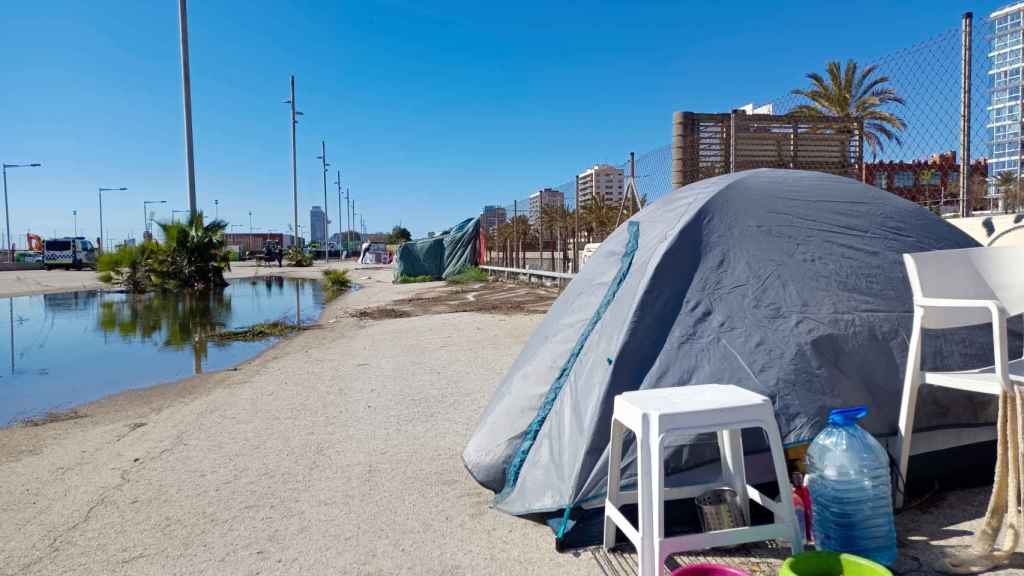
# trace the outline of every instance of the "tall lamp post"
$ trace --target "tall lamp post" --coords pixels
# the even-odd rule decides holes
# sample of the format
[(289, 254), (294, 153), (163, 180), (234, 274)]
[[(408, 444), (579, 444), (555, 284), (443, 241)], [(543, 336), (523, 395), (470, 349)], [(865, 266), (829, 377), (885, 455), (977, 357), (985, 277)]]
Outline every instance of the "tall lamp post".
[(143, 202), (144, 208), (144, 228), (145, 232), (150, 232), (149, 224), (150, 220), (148, 212), (148, 205), (153, 204), (164, 204), (168, 202), (165, 200), (158, 200), (156, 201), (146, 200)]
[(72, 210), (72, 212), (74, 223), (74, 237), (78, 237), (77, 218), (77, 210)]
[(9, 208), (8, 199), (6, 170), (10, 168), (35, 167), (40, 167), (41, 163), (13, 164), (2, 163), (4, 196), (4, 202), (6, 225), (6, 236), (5, 247), (8, 257), (8, 262), (11, 263), (14, 261), (10, 230)]
[(295, 82), (295, 75), (290, 75), (290, 99), (283, 102), (290, 105), (291, 121), (292, 183), (293, 181), (293, 225), (297, 238), (299, 229), (298, 208), (297, 177), (296, 133), (297, 117), (304, 114), (296, 109)]
[[(330, 165), (326, 159), (326, 154), (325, 141), (322, 140), (322, 154), (316, 157), (322, 161), (322, 173), (324, 200), (323, 212), (324, 216), (323, 229), (324, 235), (323, 240), (323, 244), (325, 259), (325, 265), (328, 260), (328, 252), (327, 248), (328, 236), (328, 221), (327, 188), (327, 169)], [(312, 230), (309, 232), (312, 234)]]
[(184, 116), (185, 148), (189, 207), (190, 213), (195, 214), (197, 210), (194, 163), (191, 94), (188, 25), (186, 0), (179, 0), (179, 24), (181, 59)]
[[(338, 223), (339, 228), (338, 241), (337, 243), (339, 247), (339, 263), (342, 263), (342, 255), (343, 251), (340, 246), (342, 241), (342, 229), (341, 206), (341, 190), (340, 169), (337, 172), (337, 179), (335, 183), (337, 185), (338, 205), (339, 220)], [(346, 244), (345, 251), (348, 248)], [(347, 204), (346, 206), (346, 212), (347, 210)]]
[(100, 233), (99, 237), (100, 243), (100, 250), (101, 254), (105, 250), (106, 240), (104, 236), (103, 217), (103, 211), (102, 194), (106, 191), (124, 191), (128, 189), (125, 187), (114, 188), (106, 187), (98, 187), (99, 197), (99, 219)]
[(253, 213), (251, 210), (248, 212), (249, 220), (249, 231), (250, 235), (253, 234)]

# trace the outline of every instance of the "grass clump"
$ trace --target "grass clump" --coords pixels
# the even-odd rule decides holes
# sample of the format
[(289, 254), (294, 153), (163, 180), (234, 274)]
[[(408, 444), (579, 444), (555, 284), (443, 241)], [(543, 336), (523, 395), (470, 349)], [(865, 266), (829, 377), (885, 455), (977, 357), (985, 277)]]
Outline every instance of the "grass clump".
[(325, 290), (328, 301), (333, 300), (350, 289), (352, 283), (347, 270), (342, 270), (328, 269), (323, 271), (323, 278), (322, 283)]
[(427, 282), (431, 282), (435, 280), (432, 276), (428, 275), (424, 275), (412, 276), (403, 275), (399, 277), (399, 278), (397, 283), (402, 284), (420, 283)]
[(299, 330), (299, 326), (283, 321), (273, 321), (275, 322), (259, 323), (241, 329), (220, 331), (209, 335), (208, 339), (215, 342), (248, 341), (254, 341), (277, 337), (282, 337)]
[(447, 279), (448, 284), (462, 284), (486, 282), (490, 279), (486, 271), (474, 266), (468, 267), (458, 274)]

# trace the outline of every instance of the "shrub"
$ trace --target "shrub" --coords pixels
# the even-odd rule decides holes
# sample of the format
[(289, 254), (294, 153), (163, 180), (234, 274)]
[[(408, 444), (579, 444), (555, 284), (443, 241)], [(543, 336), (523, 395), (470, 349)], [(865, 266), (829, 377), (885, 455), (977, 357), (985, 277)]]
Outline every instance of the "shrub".
[(152, 247), (147, 244), (137, 246), (122, 246), (111, 252), (105, 252), (98, 257), (96, 267), (98, 278), (101, 282), (118, 286), (132, 293), (144, 293), (152, 288), (152, 280), (147, 270), (148, 266), (148, 261)]
[(475, 266), (465, 268), (462, 272), (447, 279), (448, 284), (462, 284), (483, 282), (487, 282), (489, 279), (487, 272)]
[(313, 263), (313, 256), (294, 246), (289, 249), (285, 256), (285, 260), (288, 262), (289, 266), (298, 267), (310, 267)]
[(227, 224), (219, 219), (205, 225), (201, 211), (184, 222), (158, 223), (164, 235), (164, 243), (146, 242), (138, 246), (123, 246), (114, 251), (101, 254), (98, 258), (96, 267), (100, 281), (117, 285), (131, 292), (140, 293), (154, 289), (167, 290), (197, 290), (227, 286), (222, 273), (230, 268), (229, 257), (222, 236)]
[(347, 270), (341, 270), (329, 269), (323, 271), (323, 286), (327, 296), (327, 301), (332, 300), (351, 288), (351, 280), (348, 276)]

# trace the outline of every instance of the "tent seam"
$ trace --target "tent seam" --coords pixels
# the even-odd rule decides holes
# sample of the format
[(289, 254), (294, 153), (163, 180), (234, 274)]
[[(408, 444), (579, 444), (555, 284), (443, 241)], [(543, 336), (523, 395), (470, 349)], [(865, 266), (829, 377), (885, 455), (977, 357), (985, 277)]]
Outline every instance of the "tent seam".
[(638, 247), (639, 233), (639, 223), (630, 220), (626, 248), (621, 258), (619, 270), (613, 278), (596, 310), (582, 332), (569, 356), (566, 360), (544, 398), (537, 413), (524, 434), (506, 471), (506, 481), (503, 489), (496, 497), (497, 502), (504, 500), (515, 487), (522, 467), (542, 427), (553, 407), (587, 341), (615, 297), (625, 280), (631, 266)]

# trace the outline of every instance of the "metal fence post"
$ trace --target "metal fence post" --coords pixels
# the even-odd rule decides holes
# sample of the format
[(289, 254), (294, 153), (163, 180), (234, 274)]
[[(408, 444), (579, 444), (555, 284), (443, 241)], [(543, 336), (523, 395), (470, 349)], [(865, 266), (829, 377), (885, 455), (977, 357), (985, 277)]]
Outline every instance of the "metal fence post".
[(961, 109), (960, 160), (961, 167), (959, 175), (960, 195), (960, 217), (967, 217), (971, 214), (969, 187), (972, 164), (970, 139), (971, 123), (970, 113), (971, 107), (971, 86), (972, 30), (972, 12), (965, 12), (962, 19), (962, 86)]
[(578, 264), (579, 249), (578, 245), (580, 240), (579, 223), (580, 204), (579, 189), (579, 176), (577, 173), (575, 180), (575, 228), (573, 244), (573, 272), (576, 273), (579, 271), (579, 262)]
[(514, 252), (513, 263), (513, 267), (518, 268), (519, 260), (518, 234), (517, 225), (517, 200), (514, 200), (513, 207), (513, 217), (512, 221), (513, 225), (513, 233), (512, 248)]

